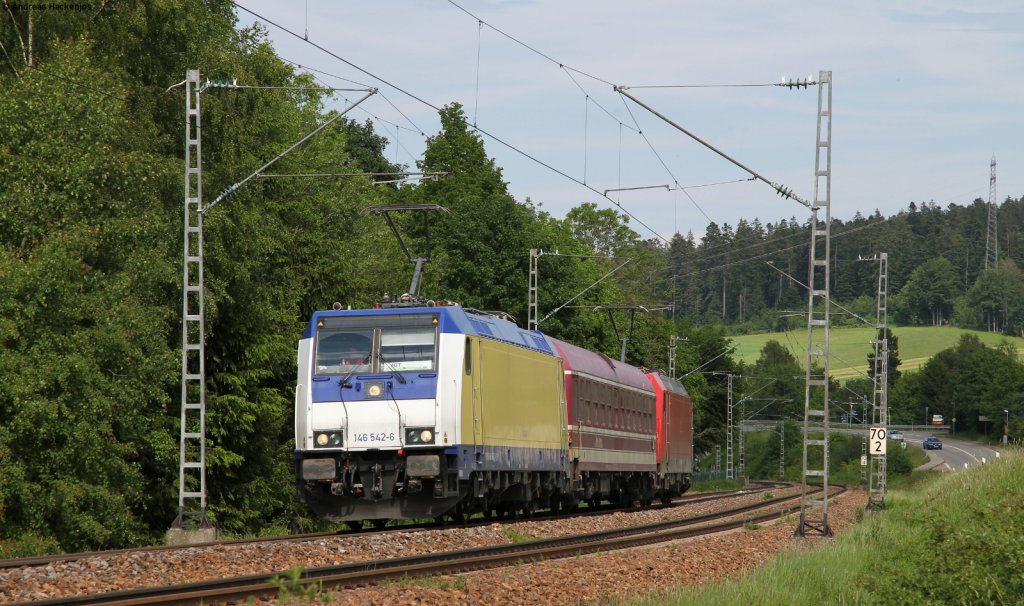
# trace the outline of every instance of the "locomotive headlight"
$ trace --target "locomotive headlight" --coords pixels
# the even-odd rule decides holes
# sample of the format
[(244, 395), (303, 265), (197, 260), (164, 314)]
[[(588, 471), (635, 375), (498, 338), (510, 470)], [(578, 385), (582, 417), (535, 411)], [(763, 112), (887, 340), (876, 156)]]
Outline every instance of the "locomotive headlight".
[(339, 448), (343, 446), (343, 430), (334, 430), (332, 431), (315, 431), (313, 435), (314, 437), (314, 446), (318, 448)]
[(405, 443), (408, 445), (412, 445), (433, 444), (435, 441), (435, 436), (433, 428), (407, 428), (405, 431)]
[(367, 382), (365, 385), (365, 393), (367, 398), (379, 398), (383, 396), (384, 390), (384, 386), (383, 382)]

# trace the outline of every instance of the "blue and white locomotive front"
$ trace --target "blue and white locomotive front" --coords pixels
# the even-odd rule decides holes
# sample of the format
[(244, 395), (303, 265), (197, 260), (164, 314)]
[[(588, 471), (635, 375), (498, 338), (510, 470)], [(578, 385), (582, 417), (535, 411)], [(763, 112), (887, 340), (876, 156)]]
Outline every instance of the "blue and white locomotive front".
[(295, 413), (295, 469), (300, 498), (319, 516), (336, 521), (376, 520), (440, 516), (459, 502), (458, 472), (446, 463), (446, 457), (455, 455), (448, 440), (456, 438), (458, 416), (452, 408), (458, 404), (461, 387), (461, 372), (446, 378), (444, 369), (461, 369), (464, 336), (440, 331), (444, 308), (394, 308), (382, 309), (315, 312), (299, 344)]

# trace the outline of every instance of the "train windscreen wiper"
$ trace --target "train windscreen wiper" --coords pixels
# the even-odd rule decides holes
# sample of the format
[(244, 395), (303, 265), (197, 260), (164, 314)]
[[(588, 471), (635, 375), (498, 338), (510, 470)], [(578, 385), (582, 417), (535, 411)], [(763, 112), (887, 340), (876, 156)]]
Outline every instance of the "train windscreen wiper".
[(406, 380), (400, 371), (399, 371), (392, 365), (384, 359), (382, 354), (378, 354), (378, 359), (382, 365), (386, 365), (396, 377), (401, 384), (406, 384)]

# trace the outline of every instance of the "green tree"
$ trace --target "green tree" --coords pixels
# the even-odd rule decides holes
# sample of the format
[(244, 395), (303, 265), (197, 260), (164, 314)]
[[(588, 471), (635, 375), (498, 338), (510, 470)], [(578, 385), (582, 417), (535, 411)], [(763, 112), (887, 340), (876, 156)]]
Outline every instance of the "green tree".
[(1024, 403), (1019, 396), (1022, 367), (1012, 347), (991, 348), (986, 346), (974, 335), (964, 334), (954, 347), (939, 352), (917, 372), (904, 375), (890, 394), (889, 401), (892, 420), (896, 423), (916, 423), (924, 417), (926, 406), (930, 414), (940, 414), (951, 420), (956, 417), (958, 430), (991, 431), (995, 423), (979, 424), (979, 415), (998, 420), (1005, 410), (1024, 412)]
[(565, 217), (566, 224), (574, 238), (582, 243), (595, 255), (615, 256), (625, 249), (635, 245), (640, 241), (639, 235), (628, 227), (628, 216), (611, 209), (598, 209), (595, 203), (584, 203), (570, 210)]
[(1012, 260), (1001, 260), (997, 268), (988, 270), (982, 273), (968, 291), (957, 309), (957, 319), (963, 326), (1008, 334), (1024, 334), (1024, 275)]
[[(34, 58), (36, 68), (7, 81), (8, 102), (0, 105), (0, 232), (0, 337), (5, 345), (0, 351), (0, 451), (14, 455), (0, 457), (0, 497), (0, 541), (15, 541), (24, 536), (51, 537), (61, 550), (124, 546), (146, 540), (152, 517), (171, 516), (167, 476), (176, 450), (172, 420), (164, 415), (176, 366), (174, 351), (166, 346), (168, 321), (173, 313), (164, 303), (174, 294), (177, 271), (168, 261), (167, 248), (141, 243), (175, 241), (163, 204), (177, 188), (167, 161), (156, 153), (145, 119), (133, 110), (122, 78), (93, 64), (88, 42), (52, 45)], [(90, 83), (68, 95), (67, 82)]]
[(458, 301), (467, 306), (487, 310), (505, 310), (518, 318), (525, 318), (530, 248), (535, 247), (531, 232), (535, 227), (533, 209), (517, 202), (508, 192), (499, 167), (487, 156), (482, 140), (470, 127), (460, 104), (453, 103), (440, 110), (441, 132), (429, 138), (423, 159), (418, 163), (421, 170), (446, 172), (446, 178), (425, 182), (416, 188), (415, 195), (420, 202), (440, 204), (451, 212), (439, 217), (431, 229), (431, 237), (436, 245), (436, 254), (428, 284), (439, 297)]
[[(887, 355), (886, 353), (887, 363), (886, 367), (887, 384), (890, 388), (896, 384), (901, 374), (899, 367), (901, 363), (901, 359), (899, 355), (899, 343), (898, 339), (887, 326), (878, 330), (875, 341), (879, 343), (879, 351), (880, 351), (882, 339), (886, 340)], [(871, 382), (876, 382), (875, 373), (875, 361), (876, 357), (874, 348), (867, 354), (868, 376)]]
[(898, 319), (902, 318), (912, 324), (927, 324), (937, 327), (947, 321), (953, 309), (953, 302), (959, 294), (959, 281), (952, 263), (943, 256), (927, 261), (913, 270), (907, 282), (894, 300), (894, 310)]
[[(9, 12), (0, 17), (0, 40), (12, 41), (33, 19), (32, 53), (10, 58), (0, 76), (10, 101), (0, 106), (0, 336), (5, 341), (0, 355), (0, 509), (0, 547), (33, 544), (42, 549), (90, 549), (147, 543), (164, 531), (176, 514), (179, 410), (182, 103), (181, 89), (164, 90), (197, 65), (214, 78), (237, 77), (241, 82), (274, 85), (310, 85), (277, 57), (260, 28), (236, 30), (230, 2), (181, 1), (104, 4), (98, 12), (71, 11)], [(397, 284), (397, 255), (384, 225), (359, 211), (391, 194), (358, 179), (317, 181), (255, 180), (209, 213), (206, 220), (207, 438), (209, 511), (223, 530), (248, 533), (310, 520), (293, 502), (291, 417), (295, 343), (310, 312), (336, 301), (360, 303)], [(211, 89), (203, 94), (204, 182), (208, 195), (240, 179), (326, 120), (323, 92), (231, 91)], [(276, 165), (283, 172), (332, 172), (384, 166), (382, 141), (364, 128), (340, 122)]]
[[(777, 400), (766, 414), (781, 415), (785, 418), (802, 415), (804, 403), (804, 372), (800, 364), (788, 349), (775, 340), (769, 340), (762, 349), (759, 357), (751, 369), (751, 373), (756, 379), (757, 386), (763, 388), (759, 390), (756, 397)], [(766, 381), (772, 382), (764, 387)]]

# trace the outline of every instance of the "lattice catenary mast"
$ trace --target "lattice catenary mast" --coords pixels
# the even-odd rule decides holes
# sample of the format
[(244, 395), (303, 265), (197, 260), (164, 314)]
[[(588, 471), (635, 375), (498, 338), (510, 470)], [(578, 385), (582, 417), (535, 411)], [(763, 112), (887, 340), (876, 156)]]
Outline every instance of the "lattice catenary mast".
[[(802, 483), (800, 517), (794, 536), (804, 537), (810, 534), (833, 536), (828, 520), (829, 365), (830, 299), (830, 203), (832, 116), (832, 71), (820, 71), (818, 81), (818, 111), (815, 162), (815, 182), (812, 212), (808, 275), (807, 350), (805, 377), (805, 404), (803, 430)], [(808, 480), (821, 478), (823, 491), (819, 499), (808, 493)], [(824, 221), (819, 221), (818, 214), (824, 210)], [(821, 375), (816, 375), (815, 364), (819, 364)], [(816, 337), (822, 340), (816, 344)]]
[(198, 70), (187, 70), (185, 85), (186, 95), (184, 244), (182, 325), (181, 391), (178, 513), (171, 528), (186, 529), (213, 528), (206, 515), (206, 483), (205, 414), (206, 410), (203, 279), (203, 235), (200, 100), (200, 74)]
[[(887, 253), (882, 253), (871, 260), (879, 260), (879, 270), (876, 321), (876, 338), (873, 343), (874, 349), (872, 413), (872, 427), (882, 427), (888, 434), (888, 416), (887, 403), (889, 354), (887, 320)], [(887, 463), (886, 454), (883, 448), (883, 452), (872, 455), (869, 461), (868, 501), (867, 505), (868, 509), (879, 510), (884, 509), (887, 489)]]
[(375, 93), (378, 89), (367, 89), (365, 96), (338, 113), (241, 181), (229, 186), (209, 205), (203, 206), (201, 142), (201, 92), (208, 87), (240, 89), (261, 87), (238, 86), (236, 82), (200, 83), (200, 70), (187, 70), (184, 82), (186, 119), (185, 125), (184, 220), (180, 436), (179, 441), (179, 484), (178, 513), (168, 533), (168, 542), (216, 540), (216, 530), (207, 518), (206, 479), (206, 405), (203, 222), (204, 213), (219, 202), (232, 196), (239, 188), (344, 115), (350, 110)]

